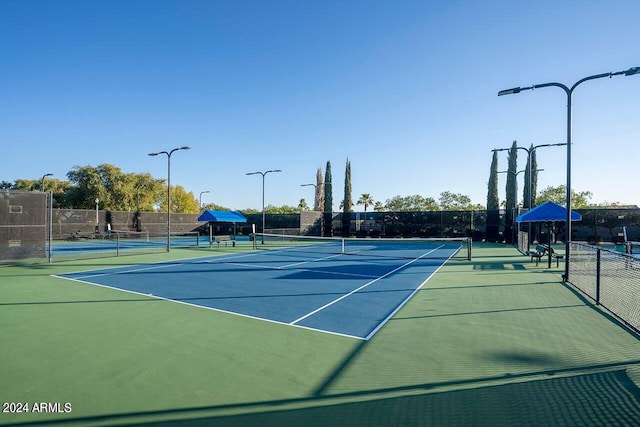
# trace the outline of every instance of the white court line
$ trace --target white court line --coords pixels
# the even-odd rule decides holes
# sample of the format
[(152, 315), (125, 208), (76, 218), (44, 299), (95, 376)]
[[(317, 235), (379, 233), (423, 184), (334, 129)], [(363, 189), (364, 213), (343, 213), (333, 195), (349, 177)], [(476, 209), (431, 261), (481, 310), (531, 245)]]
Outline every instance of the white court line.
[(321, 261), (338, 257), (339, 257), (343, 254), (335, 254), (328, 256), (311, 260), (298, 262), (286, 265), (281, 266), (278, 268), (283, 269), (290, 267), (304, 264), (308, 263)]
[(453, 257), (458, 251), (456, 250), (437, 268), (422, 282), (418, 288), (417, 288), (390, 313), (384, 320), (379, 323), (377, 327), (372, 330), (364, 339), (368, 340), (372, 337), (408, 302), (439, 270), (445, 265), (447, 261)]
[(346, 298), (367, 287), (405, 267), (413, 263), (444, 246), (444, 245), (439, 246), (439, 247), (427, 252), (419, 257), (411, 260), (404, 264), (384, 274), (346, 294), (342, 295), (342, 296), (295, 320), (290, 323), (292, 326), (299, 322), (329, 307)]
[[(372, 278), (378, 277), (377, 276), (361, 274), (342, 272), (333, 272), (318, 270), (307, 268), (302, 268), (295, 271), (301, 271), (316, 272), (329, 275), (345, 276), (349, 277)], [(261, 265), (259, 264), (247, 264), (231, 262), (226, 264), (247, 267), (258, 269), (283, 270), (281, 267)]]
[(226, 263), (228, 259), (244, 258), (259, 255), (260, 253), (254, 252), (243, 254), (236, 254), (212, 256), (210, 255), (201, 257), (181, 259), (148, 264), (144, 267), (129, 269), (125, 269), (128, 267), (117, 266), (109, 268), (103, 268), (92, 270), (79, 271), (71, 273), (64, 273), (61, 275), (51, 275), (54, 277), (59, 277), (66, 278), (62, 275), (84, 273), (87, 275), (75, 277), (81, 279), (85, 278), (105, 276), (158, 269), (171, 267), (176, 265), (191, 264), (191, 261), (197, 261), (193, 264), (205, 264)]

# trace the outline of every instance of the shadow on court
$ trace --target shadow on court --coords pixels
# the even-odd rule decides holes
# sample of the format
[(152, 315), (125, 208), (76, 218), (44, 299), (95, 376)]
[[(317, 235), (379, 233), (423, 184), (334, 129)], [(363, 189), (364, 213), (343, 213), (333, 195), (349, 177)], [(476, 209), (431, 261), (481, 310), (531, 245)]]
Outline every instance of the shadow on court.
[[(149, 412), (67, 419), (64, 424), (79, 425), (121, 424), (147, 426), (153, 425), (162, 426), (276, 426), (293, 425), (316, 426), (467, 426), (471, 425), (490, 426), (520, 426), (561, 425), (592, 426), (615, 425), (640, 425), (640, 390), (622, 369), (574, 375), (569, 372), (538, 372), (521, 375), (437, 384), (428, 384), (358, 392), (349, 394), (321, 396), (307, 398)], [(216, 416), (215, 413), (234, 409), (246, 412), (240, 415)], [(354, 398), (357, 402), (334, 404), (332, 399)], [(578, 369), (584, 371), (606, 368), (598, 366), (588, 366)], [(512, 382), (499, 385), (482, 385), (494, 381), (506, 381)], [(429, 391), (442, 387), (454, 388), (449, 391)], [(55, 421), (29, 424), (32, 425), (53, 425)], [(384, 397), (390, 393), (405, 393), (401, 396)], [(153, 421), (158, 418), (172, 421)], [(545, 380), (535, 377), (548, 376)]]

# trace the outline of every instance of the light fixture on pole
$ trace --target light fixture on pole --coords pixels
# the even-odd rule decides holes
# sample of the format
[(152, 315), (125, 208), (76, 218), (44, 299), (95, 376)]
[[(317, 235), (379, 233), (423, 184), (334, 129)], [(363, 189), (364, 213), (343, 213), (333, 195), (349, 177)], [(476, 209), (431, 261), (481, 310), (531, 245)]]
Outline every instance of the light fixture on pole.
[(503, 90), (498, 92), (498, 96), (513, 94), (517, 94), (522, 91), (554, 86), (562, 89), (567, 94), (567, 160), (566, 195), (566, 221), (565, 266), (565, 272), (563, 276), (563, 281), (569, 281), (570, 253), (570, 242), (572, 237), (571, 214), (572, 203), (571, 196), (571, 144), (572, 122), (572, 95), (577, 86), (587, 81), (602, 78), (622, 75), (629, 76), (640, 73), (640, 67), (633, 67), (624, 71), (603, 73), (586, 77), (579, 80), (570, 88), (563, 84), (554, 82), (534, 85), (527, 87), (519, 87)]
[(204, 190), (206, 191), (201, 191), (199, 195), (199, 207), (201, 210), (202, 206), (202, 194), (209, 193), (211, 192), (208, 190)]
[[(283, 172), (279, 169), (274, 170), (270, 170), (262, 172), (259, 171), (255, 172), (246, 173), (246, 175), (254, 175), (258, 174), (262, 176), (262, 233), (264, 234), (265, 230), (265, 203), (264, 205), (265, 199), (265, 176), (269, 173), (274, 173)], [(264, 245), (264, 237), (263, 235), (262, 242)]]
[(46, 173), (48, 174), (43, 175), (41, 179), (41, 191), (44, 192), (45, 180), (45, 178), (49, 176), (53, 176), (54, 175), (50, 173)]
[(167, 151), (163, 151), (151, 153), (147, 154), (150, 156), (156, 156), (162, 154), (167, 155), (167, 215), (167, 252), (171, 251), (170, 250), (170, 172), (171, 156), (175, 151), (184, 150), (188, 150), (191, 148), (187, 146), (175, 148), (168, 152)]

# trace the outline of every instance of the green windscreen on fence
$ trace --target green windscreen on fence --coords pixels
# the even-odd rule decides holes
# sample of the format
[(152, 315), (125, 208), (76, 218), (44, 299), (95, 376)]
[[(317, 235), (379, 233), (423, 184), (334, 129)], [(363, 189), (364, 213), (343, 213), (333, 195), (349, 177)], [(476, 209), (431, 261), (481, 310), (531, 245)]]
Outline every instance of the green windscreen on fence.
[(46, 252), (47, 228), (46, 223), (47, 201), (47, 193), (39, 192), (9, 191), (0, 190), (0, 261), (36, 258), (45, 258)]

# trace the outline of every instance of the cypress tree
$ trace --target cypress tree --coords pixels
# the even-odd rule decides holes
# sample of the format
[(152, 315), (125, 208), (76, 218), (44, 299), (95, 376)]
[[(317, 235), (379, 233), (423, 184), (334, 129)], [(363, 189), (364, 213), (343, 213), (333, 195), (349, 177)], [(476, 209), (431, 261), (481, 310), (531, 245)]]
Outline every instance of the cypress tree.
[(342, 226), (342, 235), (345, 237), (349, 236), (350, 232), (351, 217), (352, 205), (352, 200), (351, 171), (350, 162), (347, 158), (345, 172), (344, 196), (343, 203)]
[(500, 206), (498, 191), (498, 155), (496, 151), (494, 151), (490, 169), (490, 175), (488, 183), (487, 206), (486, 241), (497, 241), (499, 236), (500, 216), (499, 212)]
[[(535, 201), (537, 189), (537, 177), (538, 172), (536, 156), (536, 152), (533, 148), (533, 143), (529, 149), (531, 154), (528, 158), (527, 163), (525, 170), (525, 176), (523, 194), (523, 207), (530, 209), (536, 205)], [(529, 204), (529, 200), (531, 200), (531, 207)], [(530, 181), (529, 176), (531, 176), (531, 184)], [(532, 191), (530, 196), (529, 191)], [(531, 175), (529, 171), (530, 171), (531, 169)]]
[[(529, 209), (530, 208), (529, 204), (529, 200), (530, 178), (531, 164), (530, 166), (531, 159), (531, 155), (528, 155), (527, 161), (524, 173), (524, 186), (522, 195), (523, 199), (522, 206), (523, 204), (523, 208)], [(529, 150), (533, 148), (532, 144)]]
[(322, 212), (324, 208), (324, 190), (323, 177), (321, 168), (318, 167), (316, 177), (315, 197), (314, 206), (314, 211)]
[(536, 155), (536, 151), (534, 150), (531, 155), (532, 178), (531, 193), (531, 208), (536, 206), (537, 183), (538, 181), (538, 171)]
[(324, 229), (324, 236), (332, 236), (332, 207), (333, 203), (332, 198), (332, 185), (331, 166), (330, 161), (327, 161), (325, 170), (324, 191), (324, 215), (323, 213), (324, 223), (323, 225)]
[(506, 186), (505, 227), (504, 237), (507, 242), (513, 242), (514, 225), (514, 221), (517, 204), (517, 141), (514, 141), (509, 152)]

